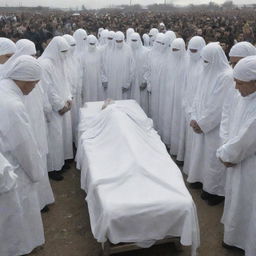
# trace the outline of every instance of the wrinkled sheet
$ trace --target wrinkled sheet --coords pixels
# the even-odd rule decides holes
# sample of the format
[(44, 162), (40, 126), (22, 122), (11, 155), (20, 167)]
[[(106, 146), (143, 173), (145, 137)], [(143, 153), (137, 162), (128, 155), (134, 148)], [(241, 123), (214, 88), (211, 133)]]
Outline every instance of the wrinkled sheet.
[(92, 231), (98, 242), (104, 242), (108, 239), (112, 244), (133, 242), (142, 247), (149, 247), (157, 241), (169, 237), (180, 237), (183, 245), (192, 247), (191, 255), (195, 255), (200, 243), (198, 222), (196, 208), (192, 198), (185, 186), (181, 172), (167, 152), (165, 146), (161, 141), (159, 136), (153, 128), (152, 120), (148, 118), (138, 104), (132, 100), (118, 101), (101, 111), (103, 102), (91, 102), (81, 109), (79, 129), (79, 144), (76, 158), (78, 169), (81, 169), (81, 187), (86, 191)]

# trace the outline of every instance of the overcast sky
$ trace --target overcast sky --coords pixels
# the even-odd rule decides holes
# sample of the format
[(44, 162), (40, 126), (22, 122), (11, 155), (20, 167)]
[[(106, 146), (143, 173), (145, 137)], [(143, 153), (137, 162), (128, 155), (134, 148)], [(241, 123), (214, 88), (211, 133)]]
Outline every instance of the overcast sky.
[[(37, 5), (56, 7), (68, 8), (70, 7), (74, 8), (79, 7), (83, 4), (88, 8), (99, 8), (109, 6), (111, 5), (128, 4), (130, 3), (130, 0), (0, 0), (0, 6), (6, 6), (4, 5), (13, 6), (18, 6), (22, 3), (23, 6), (39, 6)], [(168, 2), (172, 2), (175, 4), (184, 5), (194, 3), (192, 4), (207, 3), (210, 1), (208, 0), (165, 0)], [(164, 0), (131, 0), (133, 4), (137, 4), (138, 3), (142, 5), (146, 5), (154, 3), (164, 3)], [(256, 0), (234, 0), (233, 2), (237, 4), (254, 3), (256, 3)], [(226, 0), (215, 0), (213, 1), (220, 4), (224, 2)]]

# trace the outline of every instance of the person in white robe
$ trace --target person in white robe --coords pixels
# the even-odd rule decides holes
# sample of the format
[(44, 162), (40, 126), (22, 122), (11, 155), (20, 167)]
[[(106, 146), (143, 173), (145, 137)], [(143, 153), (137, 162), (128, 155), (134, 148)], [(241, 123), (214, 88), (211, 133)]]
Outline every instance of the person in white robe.
[(11, 57), (16, 51), (16, 45), (11, 40), (6, 38), (0, 37), (0, 77), (2, 76), (2, 72), (5, 68), (5, 65), (4, 65)]
[(152, 119), (153, 120), (155, 129), (158, 130), (159, 108), (159, 97), (160, 89), (159, 91), (160, 83), (160, 79), (162, 75), (162, 71), (165, 64), (165, 55), (164, 48), (165, 50), (164, 41), (164, 34), (160, 33), (159, 33), (156, 38), (156, 39), (152, 48), (148, 54), (147, 59), (145, 65), (145, 70), (144, 78), (147, 83), (147, 89), (150, 94), (149, 97), (149, 115)]
[(222, 219), (224, 226), (224, 237), (223, 246), (228, 249), (239, 248), (245, 251), (245, 256), (252, 256), (256, 255), (256, 245), (255, 241), (256, 233), (256, 174), (255, 170), (256, 160), (256, 86), (256, 56), (251, 56), (240, 60), (234, 69), (233, 75), (236, 84), (235, 87), (239, 92), (235, 97), (234, 109), (230, 113), (230, 126), (226, 128), (226, 141), (217, 150), (217, 156), (226, 168), (227, 177), (225, 187), (225, 198), (224, 213)]
[[(36, 187), (37, 183), (44, 177), (44, 163), (34, 135), (24, 103), (24, 97), (31, 92), (41, 78), (42, 68), (39, 62), (34, 58), (30, 56), (19, 56), (0, 82), (0, 115), (2, 120), (0, 123), (0, 151), (6, 159), (14, 168), (14, 172), (17, 176), (17, 186), (16, 190), (18, 195), (20, 210), (15, 207), (10, 209), (12, 217), (19, 219), (21, 214), (22, 220), (15, 222), (12, 226), (8, 226), (8, 233), (3, 232), (9, 244), (0, 245), (0, 250), (8, 250), (0, 255), (9, 256), (16, 256), (30, 253), (35, 248), (42, 245), (45, 241), (42, 221), (40, 211), (40, 206), (38, 200)], [(10, 205), (16, 201), (9, 201)], [(0, 219), (5, 216), (1, 214)]]
[(131, 99), (133, 99), (137, 101), (140, 105), (146, 114), (148, 114), (149, 102), (149, 96), (148, 94), (146, 80), (144, 79), (145, 67), (145, 63), (147, 59), (147, 54), (149, 53), (149, 49), (148, 49), (142, 45), (141, 36), (137, 33), (133, 33), (130, 37), (131, 42), (130, 43), (133, 54), (133, 56), (135, 63), (135, 78), (133, 81), (131, 88)]
[[(171, 54), (170, 58), (164, 70), (163, 78), (163, 82), (160, 83), (159, 116), (160, 123), (159, 124), (160, 133), (164, 142), (170, 150), (170, 154), (177, 156), (179, 147), (179, 139), (181, 131), (182, 123), (184, 120), (184, 115), (182, 115), (182, 99), (184, 94), (184, 90), (186, 81), (187, 61), (188, 60), (184, 41), (181, 37), (176, 39), (174, 39), (171, 45)], [(170, 49), (168, 46), (168, 40), (166, 46), (168, 50)]]
[(171, 47), (172, 43), (176, 38), (176, 36), (175, 32), (174, 32), (170, 30), (169, 30), (167, 31), (166, 31), (165, 35), (168, 39), (169, 37), (169, 47)]
[(144, 33), (146, 34), (143, 34), (142, 39), (143, 39), (143, 43), (144, 47), (147, 47), (148, 48), (150, 43), (150, 39), (148, 34)]
[(73, 141), (77, 147), (78, 134), (79, 112), (81, 105), (81, 89), (79, 89), (80, 83), (81, 83), (80, 78), (81, 74), (79, 72), (80, 68), (80, 64), (78, 59), (76, 58), (75, 53), (75, 52), (77, 45), (76, 41), (73, 36), (66, 34), (63, 37), (65, 38), (70, 47), (68, 53), (67, 62), (68, 68), (70, 71), (68, 73), (68, 79), (72, 96), (73, 96), (72, 102), (71, 115), (72, 119), (72, 123)]
[(94, 101), (99, 101), (103, 99), (103, 97), (104, 89), (102, 85), (101, 72), (101, 52), (97, 45), (98, 41), (96, 37), (93, 35), (89, 35), (87, 40), (88, 42), (86, 57), (82, 60), (82, 64), (84, 72), (83, 77), (82, 99), (83, 105), (85, 102)]
[(203, 62), (201, 57), (201, 53), (206, 44), (204, 39), (199, 36), (195, 36), (190, 39), (188, 46), (188, 53), (189, 59), (187, 73), (187, 78), (184, 97), (183, 98), (183, 110), (185, 113), (185, 135), (184, 156), (184, 160), (183, 173), (188, 174), (191, 152), (192, 138), (194, 133), (190, 126), (190, 121), (193, 103), (196, 92), (203, 67)]
[(107, 44), (109, 31), (108, 29), (103, 29), (105, 30), (101, 31), (99, 42), (100, 47), (101, 46), (105, 46)]
[(126, 42), (129, 46), (131, 42), (131, 35), (136, 32), (135, 31), (133, 28), (128, 28), (126, 31)]
[(199, 182), (203, 184), (203, 191), (200, 197), (210, 205), (215, 205), (223, 201), (224, 192), (225, 176), (219, 167), (218, 160), (215, 153), (220, 143), (219, 130), (223, 103), (228, 91), (229, 87), (233, 80), (230, 66), (224, 52), (218, 43), (209, 43), (202, 51), (202, 58), (204, 62), (204, 67), (199, 82), (197, 91), (194, 100), (191, 115), (191, 120), (190, 125), (194, 132), (190, 162), (188, 173), (188, 183), (194, 183)]
[(47, 93), (50, 105), (49, 113), (47, 113), (48, 129), (48, 138), (49, 152), (47, 161), (48, 163), (49, 178), (56, 180), (62, 180), (63, 176), (58, 172), (64, 168), (68, 168), (68, 165), (64, 166), (66, 160), (73, 158), (73, 154), (72, 123), (70, 110), (72, 105), (72, 96), (67, 76), (68, 72), (67, 63), (67, 53), (70, 47), (67, 42), (63, 37), (57, 36), (51, 41), (40, 58), (39, 59), (43, 67), (43, 74), (41, 83), (44, 90)]
[[(40, 82), (33, 90), (30, 94), (24, 97), (24, 102), (27, 112), (29, 116), (31, 126), (39, 149), (43, 159), (44, 165), (44, 175), (41, 181), (37, 185), (38, 196), (41, 210), (45, 212), (49, 210), (48, 205), (54, 203), (54, 198), (48, 175), (47, 164), (48, 145), (47, 140), (47, 126), (45, 117), (44, 112), (44, 93), (42, 88)], [(35, 57), (36, 53), (36, 49), (35, 44), (31, 41), (27, 39), (22, 39), (17, 41), (16, 46), (17, 49), (15, 54), (10, 58), (6, 64), (11, 67), (13, 62), (21, 55), (27, 55)]]
[(116, 100), (126, 99), (129, 97), (129, 93), (132, 81), (134, 78), (134, 61), (131, 49), (124, 41), (124, 34), (120, 31), (115, 34), (114, 45), (113, 49), (110, 54), (107, 55), (103, 64), (103, 76), (106, 78), (102, 81), (106, 84), (103, 86), (107, 88), (107, 97)]
[(159, 32), (157, 28), (152, 28), (149, 33), (149, 40), (150, 38), (149, 45), (151, 47), (153, 47), (154, 43), (156, 39), (157, 35)]

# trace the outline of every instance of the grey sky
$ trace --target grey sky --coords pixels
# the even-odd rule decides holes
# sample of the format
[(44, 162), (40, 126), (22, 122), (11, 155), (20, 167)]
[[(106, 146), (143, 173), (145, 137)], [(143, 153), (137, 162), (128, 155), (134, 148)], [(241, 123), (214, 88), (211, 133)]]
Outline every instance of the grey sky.
[[(23, 6), (37, 6), (39, 5), (55, 7), (70, 8), (68, 7), (76, 8), (78, 5), (80, 8), (83, 3), (87, 8), (97, 8), (104, 7), (112, 5), (125, 4), (129, 4), (131, 0), (0, 0), (0, 6), (5, 6), (6, 4), (9, 6), (19, 6), (21, 2)], [(172, 2), (179, 5), (184, 5), (192, 3), (196, 4), (203, 3), (207, 3), (210, 1), (208, 0), (165, 0), (168, 2)], [(165, 1), (163, 0), (132, 0), (132, 3), (136, 4), (138, 3), (144, 5), (155, 3), (162, 3)], [(233, 2), (237, 4), (243, 4), (248, 3), (248, 4), (252, 3), (256, 3), (256, 0), (234, 0)], [(220, 4), (224, 2), (226, 0), (215, 0), (213, 1)]]

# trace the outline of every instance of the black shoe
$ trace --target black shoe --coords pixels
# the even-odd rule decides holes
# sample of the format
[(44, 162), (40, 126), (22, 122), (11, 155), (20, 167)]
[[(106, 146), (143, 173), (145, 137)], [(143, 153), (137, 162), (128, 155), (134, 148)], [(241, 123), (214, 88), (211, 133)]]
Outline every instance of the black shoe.
[(233, 246), (226, 244), (223, 240), (222, 243), (222, 247), (229, 250), (234, 250), (239, 251), (244, 253), (244, 250), (235, 246)]
[(46, 205), (41, 211), (41, 213), (45, 213), (49, 211), (50, 210), (48, 206)]
[(60, 181), (64, 179), (64, 177), (57, 171), (50, 171), (52, 172), (48, 172), (48, 174), (49, 178), (56, 181)]
[(193, 189), (202, 189), (203, 185), (201, 184), (203, 183), (197, 182), (193, 183), (189, 183), (189, 187)]
[(184, 165), (184, 161), (180, 161), (176, 160), (176, 164), (179, 166), (183, 166)]
[(62, 166), (62, 171), (67, 170), (69, 170), (71, 167), (69, 163), (67, 162), (66, 161), (63, 167)]
[(203, 190), (202, 189), (201, 198), (203, 200), (207, 200), (212, 197), (210, 196), (214, 196), (213, 195)]
[(223, 196), (211, 195), (212, 196), (208, 199), (207, 204), (211, 206), (214, 206), (219, 204), (224, 201), (225, 198)]

